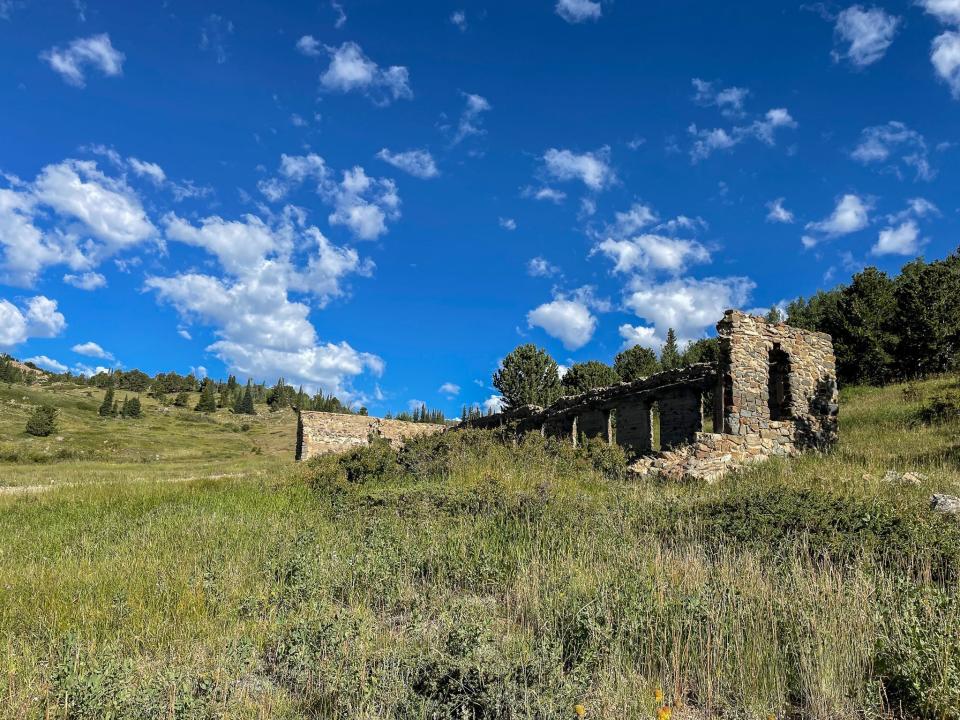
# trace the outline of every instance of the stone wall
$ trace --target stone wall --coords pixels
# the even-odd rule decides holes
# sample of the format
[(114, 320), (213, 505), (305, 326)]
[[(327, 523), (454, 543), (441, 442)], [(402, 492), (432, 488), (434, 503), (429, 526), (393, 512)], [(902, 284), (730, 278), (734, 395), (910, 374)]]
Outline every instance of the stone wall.
[(399, 448), (404, 439), (433, 434), (444, 431), (447, 426), (427, 423), (415, 423), (357, 415), (339, 414), (314, 411), (300, 411), (298, 420), (296, 460), (305, 460), (320, 454), (344, 452), (368, 444), (368, 439), (371, 434), (388, 439), (394, 447)]
[[(581, 438), (600, 437), (623, 446), (637, 460), (631, 467), (636, 473), (659, 475), (669, 478), (712, 480), (729, 470), (773, 456), (794, 454), (808, 448), (826, 449), (837, 441), (838, 399), (832, 341), (827, 334), (807, 331), (729, 309), (717, 326), (720, 357), (716, 364), (701, 364), (664, 372), (628, 383), (622, 383), (559, 399), (547, 408), (530, 406), (465, 422), (462, 427), (488, 428), (518, 435), (531, 431), (577, 443)], [(704, 397), (712, 389), (714, 405), (709, 409), (717, 433), (703, 433)], [(659, 411), (661, 452), (653, 453), (653, 427), (651, 409), (655, 402)]]
[[(796, 442), (802, 447), (828, 447), (836, 441), (838, 404), (835, 363), (831, 338), (827, 334), (803, 330), (782, 323), (772, 324), (761, 318), (730, 309), (716, 327), (720, 344), (719, 383), (716, 395), (722, 406), (722, 432), (735, 435), (759, 435), (774, 421), (790, 421), (796, 424)], [(783, 360), (785, 386), (782, 393), (783, 403), (778, 402), (777, 391), (771, 384), (771, 354)], [(774, 417), (773, 412), (781, 412), (781, 417)]]

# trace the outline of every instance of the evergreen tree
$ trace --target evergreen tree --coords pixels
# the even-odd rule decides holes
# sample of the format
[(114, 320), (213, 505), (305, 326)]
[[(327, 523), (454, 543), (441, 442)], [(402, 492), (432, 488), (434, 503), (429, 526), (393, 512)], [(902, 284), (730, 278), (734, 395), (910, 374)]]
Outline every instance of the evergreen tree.
[(112, 387), (108, 387), (104, 398), (99, 408), (98, 412), (101, 417), (108, 417), (114, 414), (113, 408), (114, 406), (114, 391)]
[(783, 315), (777, 306), (772, 306), (768, 311), (765, 316), (765, 320), (769, 323), (775, 324), (780, 323), (784, 321)]
[(681, 357), (679, 351), (676, 334), (673, 328), (669, 328), (667, 334), (666, 341), (661, 349), (660, 362), (661, 366), (664, 370), (668, 370), (680, 367), (682, 363)]
[(234, 407), (234, 412), (238, 414), (256, 415), (251, 384), (249, 381), (243, 393), (237, 395), (237, 401)]
[(127, 395), (126, 397), (125, 395), (123, 403), (120, 410), (120, 417), (125, 418), (127, 417), (128, 409), (128, 404), (129, 400)]
[(135, 397), (125, 400), (122, 412), (122, 416), (129, 419), (136, 419), (142, 417), (142, 409), (141, 402), (138, 397)]
[(201, 391), (201, 396), (195, 408), (195, 411), (202, 412), (215, 412), (217, 408), (215, 391), (213, 381), (206, 380)]
[(683, 367), (684, 366), (700, 363), (715, 363), (719, 358), (719, 344), (717, 338), (703, 338), (687, 344), (684, 350), (681, 358)]
[(614, 368), (595, 360), (573, 364), (561, 380), (564, 395), (574, 395), (582, 393), (594, 388), (610, 386), (619, 382), (620, 377)]
[(637, 345), (621, 352), (616, 357), (614, 363), (614, 370), (623, 381), (633, 381), (650, 376), (660, 371), (659, 362), (654, 352), (648, 348)]
[(906, 265), (897, 280), (895, 292), (896, 306), (894, 327), (898, 330), (899, 336), (896, 346), (896, 367), (902, 377), (914, 377), (943, 372), (957, 367), (960, 362), (960, 281), (960, 250), (942, 260), (927, 264), (919, 259)]
[(37, 406), (26, 422), (25, 430), (28, 434), (39, 437), (47, 437), (55, 432), (57, 425), (56, 421), (58, 412), (57, 409), (49, 406)]
[(173, 403), (175, 407), (185, 407), (188, 405), (189, 397), (188, 393), (185, 391), (180, 391), (177, 395)]
[(111, 417), (115, 417), (119, 416), (120, 412), (119, 400), (114, 400), (111, 411)]
[(493, 384), (502, 394), (506, 408), (511, 410), (529, 404), (533, 404), (546, 407), (559, 397), (561, 389), (557, 364), (546, 351), (531, 344), (526, 344), (517, 347), (504, 358), (502, 367), (493, 375)]

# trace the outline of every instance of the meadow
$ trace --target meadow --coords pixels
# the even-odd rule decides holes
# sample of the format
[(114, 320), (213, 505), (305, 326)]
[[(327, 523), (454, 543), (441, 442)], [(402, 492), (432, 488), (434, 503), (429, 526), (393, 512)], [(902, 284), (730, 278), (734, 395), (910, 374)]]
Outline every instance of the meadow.
[[(928, 510), (931, 492), (960, 493), (960, 422), (917, 422), (932, 398), (960, 391), (956, 377), (913, 384), (843, 390), (840, 444), (832, 453), (766, 463), (709, 486), (633, 480), (615, 452), (581, 451), (533, 437), (514, 448), (476, 431), (415, 442), (399, 456), (383, 448), (298, 465), (292, 462), (294, 417), (289, 411), (240, 420), (224, 411), (204, 419), (188, 410), (163, 410), (147, 400), (142, 421), (97, 419), (98, 391), (82, 388), (0, 388), (0, 715), (13, 718), (757, 718), (960, 718), (960, 524)], [(45, 399), (61, 407), (61, 438), (27, 438), (22, 429), (31, 404)], [(889, 471), (920, 473), (917, 484), (888, 476)]]

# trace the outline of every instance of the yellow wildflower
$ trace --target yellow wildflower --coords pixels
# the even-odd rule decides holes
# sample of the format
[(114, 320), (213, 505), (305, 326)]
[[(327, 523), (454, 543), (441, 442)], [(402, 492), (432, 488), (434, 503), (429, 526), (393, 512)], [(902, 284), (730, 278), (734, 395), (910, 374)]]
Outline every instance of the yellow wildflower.
[(582, 718), (586, 716), (586, 710), (583, 704), (576, 704), (574, 707), (574, 711), (577, 717)]
[(671, 720), (672, 710), (669, 705), (663, 705), (657, 712), (657, 720)]
[(663, 702), (664, 698), (664, 694), (662, 689), (658, 687), (654, 692), (654, 696), (655, 702), (660, 706)]

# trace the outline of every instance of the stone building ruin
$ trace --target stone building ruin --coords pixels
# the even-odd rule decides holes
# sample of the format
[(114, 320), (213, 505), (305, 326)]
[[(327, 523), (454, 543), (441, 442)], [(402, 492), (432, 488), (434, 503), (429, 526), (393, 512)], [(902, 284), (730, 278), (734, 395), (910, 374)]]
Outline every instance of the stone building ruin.
[[(621, 445), (633, 460), (633, 472), (672, 479), (713, 480), (732, 469), (773, 456), (793, 455), (808, 449), (826, 449), (837, 441), (838, 394), (831, 336), (764, 320), (735, 310), (728, 310), (717, 326), (719, 361), (697, 364), (563, 398), (545, 408), (530, 405), (502, 413), (468, 420), (455, 427), (498, 430), (515, 438), (532, 431), (577, 444), (592, 437)], [(297, 460), (328, 452), (340, 452), (367, 444), (370, 434), (388, 438), (397, 447), (405, 438), (445, 431), (445, 426), (307, 411), (298, 415)], [(659, 447), (655, 447), (654, 407), (659, 420)], [(708, 418), (713, 431), (705, 431)]]
[[(838, 403), (834, 353), (830, 336), (764, 320), (735, 310), (728, 310), (717, 326), (719, 360), (658, 373), (647, 378), (606, 387), (563, 398), (545, 408), (530, 406), (465, 422), (464, 427), (498, 429), (520, 435), (531, 431), (577, 443), (595, 437), (621, 445), (635, 461), (631, 467), (635, 472), (675, 479), (713, 480), (734, 468), (775, 455), (792, 455), (811, 448), (824, 449), (836, 443)], [(654, 405), (659, 414), (659, 448), (654, 447)], [(712, 432), (705, 432), (705, 413), (712, 422)]]

